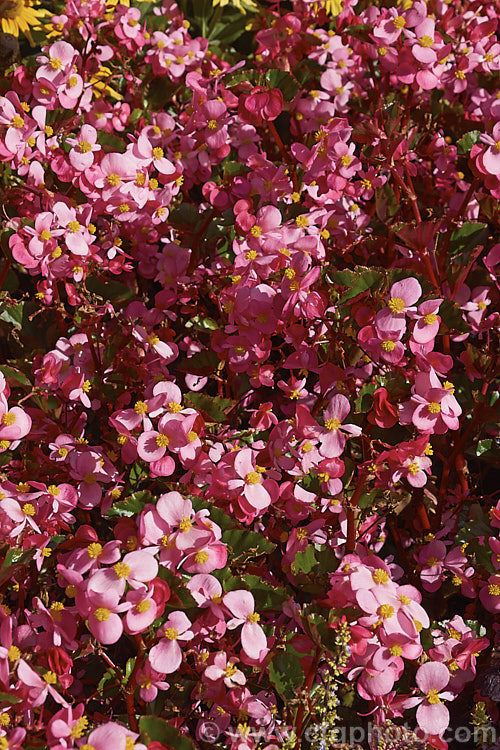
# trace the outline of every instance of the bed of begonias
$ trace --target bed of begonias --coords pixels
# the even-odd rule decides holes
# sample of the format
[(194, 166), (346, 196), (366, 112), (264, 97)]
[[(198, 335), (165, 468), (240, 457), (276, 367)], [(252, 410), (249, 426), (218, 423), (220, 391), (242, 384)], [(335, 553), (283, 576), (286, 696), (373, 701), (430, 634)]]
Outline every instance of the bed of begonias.
[(0, 181), (3, 206), (0, 230), (0, 750), (163, 750), (309, 750), (340, 748), (496, 748), (500, 693), (500, 527), (499, 344), (500, 187), (499, 0), (345, 0), (273, 2), (194, 0), (108, 5), (102, 0), (73, 0), (40, 8), (19, 1), (0, 5), (3, 32), (28, 34), (18, 57), (6, 63), (0, 87)]

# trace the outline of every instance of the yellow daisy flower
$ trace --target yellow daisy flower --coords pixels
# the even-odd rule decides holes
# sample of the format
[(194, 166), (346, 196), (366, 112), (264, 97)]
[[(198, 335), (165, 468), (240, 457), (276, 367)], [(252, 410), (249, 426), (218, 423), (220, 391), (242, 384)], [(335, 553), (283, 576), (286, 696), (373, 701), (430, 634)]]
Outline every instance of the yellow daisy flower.
[(40, 21), (41, 18), (48, 15), (47, 11), (34, 8), (29, 0), (0, 0), (0, 27), (3, 32), (18, 37), (21, 32), (26, 37), (34, 47), (34, 41), (31, 34), (31, 28), (39, 30), (41, 28)]

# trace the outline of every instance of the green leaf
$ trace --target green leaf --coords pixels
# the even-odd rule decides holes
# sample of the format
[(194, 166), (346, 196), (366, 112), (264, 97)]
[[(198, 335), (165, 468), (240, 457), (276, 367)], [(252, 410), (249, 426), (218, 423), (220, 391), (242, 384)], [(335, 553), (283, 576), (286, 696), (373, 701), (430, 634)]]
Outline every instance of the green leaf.
[(2, 304), (2, 310), (0, 313), (0, 320), (10, 324), (17, 328), (24, 328), (32, 326), (29, 316), (36, 310), (36, 305), (31, 302), (19, 302), (17, 303), (12, 300), (5, 300)]
[(266, 80), (272, 87), (281, 90), (285, 100), (290, 101), (294, 98), (298, 90), (299, 84), (292, 75), (288, 72), (276, 69), (266, 72)]
[(359, 393), (358, 397), (355, 402), (356, 407), (356, 411), (360, 412), (365, 413), (369, 411), (372, 405), (373, 401), (373, 395), (377, 387), (375, 384), (369, 384), (362, 387)]
[[(271, 610), (282, 610), (282, 604), (292, 597), (282, 586), (276, 587), (273, 586), (258, 576), (249, 574), (244, 575), (242, 579), (255, 599), (257, 611)], [(238, 578), (240, 585), (241, 588), (241, 582)]]
[(230, 547), (231, 561), (240, 563), (261, 555), (268, 554), (276, 548), (276, 544), (271, 542), (261, 535), (255, 532), (239, 529), (231, 529), (225, 531), (222, 536), (222, 541)]
[(115, 302), (122, 301), (126, 301), (134, 298), (136, 294), (134, 290), (119, 282), (107, 279), (99, 279), (90, 275), (86, 280), (85, 284), (87, 289), (92, 293), (97, 295), (103, 299)]
[(293, 653), (286, 652), (277, 654), (270, 663), (268, 669), (270, 679), (280, 696), (286, 701), (296, 698), (298, 689), (303, 685), (305, 679), (300, 659)]
[(468, 332), (470, 328), (469, 324), (464, 319), (460, 307), (449, 299), (445, 299), (441, 304), (439, 310), (439, 314), (447, 327), (451, 330), (455, 330), (459, 332)]
[(371, 507), (377, 498), (380, 494), (380, 490), (373, 490), (367, 493), (362, 493), (359, 499), (358, 504), (359, 508), (364, 509)]
[(482, 244), (488, 235), (488, 225), (478, 222), (464, 222), (461, 227), (452, 233), (449, 248), (450, 256), (456, 256), (465, 252), (470, 252), (475, 249), (478, 245)]
[(205, 413), (212, 421), (220, 423), (226, 421), (226, 413), (236, 402), (232, 400), (219, 397), (211, 397), (199, 392), (191, 392), (185, 397), (185, 401), (189, 403), (198, 410)]
[(2, 569), (17, 564), (26, 564), (30, 562), (34, 555), (35, 549), (33, 548), (25, 550), (16, 548), (14, 549), (9, 549), (2, 564)]
[(480, 131), (475, 130), (467, 133), (457, 142), (457, 150), (459, 155), (469, 155), (471, 150), (473, 146), (479, 142), (481, 134)]
[(381, 272), (363, 267), (357, 267), (354, 272), (350, 271), (337, 272), (332, 275), (333, 281), (343, 286), (349, 286), (350, 288), (341, 298), (338, 302), (338, 305), (342, 305), (358, 296), (371, 288), (379, 286), (383, 276)]
[(131, 495), (123, 501), (116, 502), (108, 511), (106, 515), (108, 517), (132, 517), (138, 515), (143, 509), (146, 503), (153, 503), (154, 501), (150, 491), (140, 491)]
[(22, 385), (26, 385), (31, 386), (30, 380), (19, 370), (13, 367), (6, 365), (0, 365), (0, 372), (2, 372), (6, 379), (10, 382), (18, 383)]
[(147, 746), (154, 741), (170, 746), (176, 750), (196, 750), (196, 746), (190, 738), (180, 733), (178, 729), (170, 724), (166, 721), (157, 716), (142, 716), (139, 723), (141, 738)]
[(4, 692), (0, 692), (0, 703), (8, 703), (12, 705), (20, 702), (20, 699), (16, 697)]
[(204, 375), (210, 375), (216, 371), (220, 361), (216, 353), (212, 350), (206, 350), (193, 355), (193, 357), (184, 359), (177, 363), (176, 364), (176, 369), (184, 373)]
[(211, 503), (211, 502), (195, 496), (190, 496), (193, 507), (196, 512), (202, 509), (208, 509), (210, 513), (210, 520), (213, 521), (224, 530), (235, 528), (235, 523), (233, 519), (216, 506)]
[(313, 545), (309, 544), (308, 545), (305, 550), (297, 553), (294, 558), (293, 567), (297, 570), (304, 573), (308, 573), (318, 564), (318, 560), (316, 558)]

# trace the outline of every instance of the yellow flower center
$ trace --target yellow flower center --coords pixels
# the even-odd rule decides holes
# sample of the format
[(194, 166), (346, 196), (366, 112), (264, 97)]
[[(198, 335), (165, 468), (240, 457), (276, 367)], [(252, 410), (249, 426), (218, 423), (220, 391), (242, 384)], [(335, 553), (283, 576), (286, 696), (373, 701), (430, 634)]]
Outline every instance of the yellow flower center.
[(438, 562), (438, 558), (434, 556), (427, 558), (426, 565), (427, 567), (431, 567), (435, 566)]
[(102, 544), (95, 542), (88, 544), (87, 551), (88, 555), (93, 559), (94, 559), (98, 558), (101, 554), (103, 549)]
[(118, 578), (125, 578), (129, 576), (130, 572), (130, 567), (126, 563), (122, 562), (117, 562), (113, 567), (114, 571)]
[(2, 421), (4, 425), (9, 426), (15, 423), (15, 414), (11, 412), (6, 412), (2, 417)]
[(113, 186), (117, 186), (120, 185), (121, 181), (121, 177), (117, 174), (115, 173), (111, 173), (106, 178), (109, 185)]
[(252, 485), (258, 484), (261, 482), (261, 478), (258, 472), (254, 471), (252, 471), (246, 474), (245, 481), (246, 483)]
[(488, 587), (488, 594), (494, 596), (500, 596), (500, 586), (496, 584), (489, 584)]
[(53, 618), (56, 622), (60, 622), (61, 620), (61, 614), (64, 609), (64, 605), (60, 602), (53, 602), (50, 607), (50, 610)]
[(325, 420), (324, 426), (327, 430), (331, 431), (335, 431), (339, 429), (341, 427), (341, 423), (339, 419), (335, 418), (330, 418)]
[(373, 572), (372, 577), (376, 583), (385, 585), (389, 582), (390, 578), (387, 572), (380, 568)]
[(68, 228), (71, 233), (75, 233), (79, 231), (81, 227), (79, 221), (75, 220), (69, 222), (68, 227)]
[(179, 634), (177, 629), (170, 627), (165, 629), (164, 633), (166, 638), (170, 640), (177, 640)]
[(441, 412), (441, 407), (439, 403), (437, 402), (430, 402), (428, 405), (428, 411), (433, 414), (437, 414)]
[(34, 506), (30, 503), (26, 503), (22, 506), (22, 510), (25, 515), (32, 517), (35, 515), (35, 510)]
[(403, 650), (401, 646), (399, 645), (395, 645), (391, 647), (390, 646), (389, 651), (392, 656), (400, 657), (402, 656)]
[(300, 215), (296, 217), (296, 223), (297, 227), (302, 228), (308, 227), (309, 225), (309, 221), (307, 216), (303, 215)]
[(204, 564), (208, 561), (209, 557), (208, 553), (206, 551), (202, 550), (198, 551), (195, 555), (195, 562), (198, 564)]
[(148, 611), (151, 607), (151, 602), (147, 600), (142, 600), (137, 604), (135, 608), (138, 613), (143, 613)]
[(12, 126), (18, 129), (22, 128), (24, 125), (24, 119), (17, 115), (12, 118), (11, 123)]
[(429, 691), (429, 692), (426, 696), (427, 699), (430, 704), (433, 705), (437, 704), (441, 702), (441, 700), (438, 693), (439, 692), (437, 689), (433, 689)]
[(62, 63), (61, 59), (57, 58), (52, 58), (50, 61), (50, 65), (54, 70), (58, 70), (62, 67)]
[(2, 451), (8, 449), (11, 441), (3, 439), (4, 440), (0, 440), (0, 448)]
[(180, 520), (179, 525), (179, 529), (181, 532), (185, 532), (189, 531), (192, 526), (191, 520), (187, 517), (185, 517)]
[(134, 410), (139, 416), (148, 412), (148, 405), (143, 401), (137, 401), (134, 406)]
[(77, 739), (81, 738), (85, 734), (87, 730), (88, 724), (88, 720), (86, 716), (82, 716), (77, 722), (72, 729), (70, 733), (72, 738)]
[(434, 41), (430, 36), (426, 35), (425, 35), (420, 38), (419, 39), (420, 45), (424, 47), (429, 47), (433, 46)]
[(111, 613), (109, 609), (102, 607), (95, 609), (94, 615), (96, 619), (100, 622), (104, 622), (108, 620), (110, 616)]
[(425, 316), (423, 320), (426, 325), (433, 325), (437, 320), (437, 315), (433, 313), (430, 313)]
[(158, 447), (163, 448), (169, 447), (168, 446), (170, 441), (169, 440), (168, 436), (165, 435), (161, 433), (159, 434), (158, 434), (155, 441)]
[(217, 128), (217, 121), (214, 119), (210, 119), (207, 125), (210, 130), (216, 130)]
[(91, 472), (87, 472), (84, 476), (83, 478), (83, 482), (88, 485), (94, 484), (96, 481), (96, 479), (95, 475)]
[(191, 443), (197, 440), (198, 438), (198, 434), (194, 431), (190, 431), (187, 436), (188, 442)]
[(44, 229), (40, 234), (40, 239), (44, 242), (45, 242), (51, 239), (52, 236), (49, 230)]
[(164, 156), (164, 152), (162, 148), (160, 147), (156, 147), (154, 148), (153, 149), (153, 156), (157, 159), (162, 159)]
[(393, 21), (393, 24), (395, 28), (400, 29), (404, 28), (406, 24), (406, 21), (404, 17), (400, 16), (396, 16)]
[(260, 620), (260, 616), (258, 613), (254, 612), (250, 614), (249, 614), (247, 619), (248, 619), (249, 622), (254, 623), (258, 623)]
[(419, 464), (415, 462), (410, 463), (408, 467), (408, 472), (415, 476), (420, 470)]
[(391, 298), (388, 303), (388, 306), (392, 313), (399, 314), (403, 312), (406, 306), (404, 300), (400, 298), (396, 297), (397, 298)]
[(381, 346), (382, 350), (388, 353), (393, 351), (394, 350), (396, 345), (394, 341), (390, 340), (386, 340), (382, 341)]
[(255, 260), (258, 256), (257, 252), (255, 250), (251, 250), (247, 252), (245, 256), (246, 259), (251, 261)]
[(8, 655), (8, 659), (13, 662), (18, 660), (21, 656), (21, 652), (19, 648), (18, 647), (13, 645), (9, 648)]
[(341, 165), (344, 167), (346, 167), (350, 165), (352, 161), (352, 157), (350, 155), (346, 154), (341, 157)]
[(237, 669), (237, 668), (234, 664), (232, 665), (228, 665), (225, 670), (225, 675), (226, 677), (230, 677), (234, 675), (236, 673)]
[(378, 610), (378, 614), (384, 619), (388, 619), (392, 617), (393, 616), (395, 611), (393, 606), (388, 604), (384, 604), (380, 606)]
[(52, 685), (56, 683), (57, 681), (57, 676), (54, 672), (50, 671), (48, 671), (42, 676), (44, 680), (48, 685)]

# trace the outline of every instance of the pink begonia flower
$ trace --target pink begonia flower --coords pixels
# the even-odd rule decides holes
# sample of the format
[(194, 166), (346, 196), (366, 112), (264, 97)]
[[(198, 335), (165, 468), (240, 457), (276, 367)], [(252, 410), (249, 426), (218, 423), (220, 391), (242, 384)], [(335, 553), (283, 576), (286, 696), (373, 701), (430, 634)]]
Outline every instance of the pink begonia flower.
[(234, 462), (234, 469), (239, 478), (229, 479), (227, 484), (229, 489), (232, 491), (236, 490), (241, 492), (251, 506), (258, 511), (262, 511), (269, 507), (271, 503), (271, 497), (265, 488), (262, 483), (262, 476), (256, 469), (254, 462), (254, 452), (249, 448), (245, 448), (237, 452)]
[(403, 461), (400, 467), (392, 475), (392, 481), (396, 482), (404, 477), (413, 487), (423, 487), (427, 481), (427, 475), (432, 465), (432, 460), (425, 456), (409, 456)]
[(488, 582), (482, 586), (479, 595), (481, 602), (487, 611), (495, 614), (500, 613), (500, 574), (496, 575), (493, 575), (488, 578)]
[(116, 563), (112, 568), (102, 569), (92, 574), (88, 582), (88, 590), (98, 593), (104, 593), (110, 588), (122, 595), (128, 582), (134, 588), (140, 588), (141, 584), (150, 582), (155, 578), (158, 572), (158, 563), (154, 556), (154, 549), (144, 549), (130, 552), (124, 556), (123, 560)]
[[(0, 394), (0, 442), (12, 443), (18, 441), (24, 437), (30, 432), (32, 425), (32, 421), (29, 415), (21, 408), (16, 406), (9, 408), (7, 400), (3, 394)], [(4, 447), (0, 445), (1, 450), (5, 450), (10, 446)]]
[(227, 592), (223, 598), (223, 602), (233, 617), (227, 624), (228, 629), (233, 629), (243, 624), (241, 636), (242, 649), (250, 659), (259, 660), (261, 653), (267, 649), (267, 639), (262, 628), (258, 623), (260, 619), (260, 615), (255, 612), (255, 601), (253, 596), (250, 592), (243, 590)]
[(391, 314), (395, 316), (401, 316), (405, 313), (410, 312), (415, 312), (415, 304), (420, 298), (422, 294), (422, 289), (419, 283), (416, 279), (409, 277), (393, 284), (390, 291), (390, 297), (387, 306)]
[(26, 689), (31, 707), (36, 707), (42, 705), (46, 700), (48, 694), (58, 703), (68, 708), (68, 703), (57, 691), (53, 686), (57, 681), (57, 677), (53, 672), (48, 671), (41, 677), (39, 673), (34, 671), (23, 659), (20, 659), (17, 665), (17, 675), (23, 686)]
[(163, 626), (163, 628), (156, 633), (162, 639), (149, 651), (149, 661), (152, 667), (158, 672), (168, 674), (175, 672), (180, 666), (182, 662), (182, 652), (178, 642), (186, 642), (190, 640), (194, 637), (194, 633), (190, 629), (192, 624), (184, 613), (185, 612), (177, 611), (170, 614)]
[[(154, 430), (148, 430), (142, 433), (138, 439), (137, 450), (140, 457), (149, 463), (155, 462), (163, 459), (168, 449), (169, 451), (176, 452), (188, 442), (187, 436), (182, 425), (182, 420), (175, 415), (166, 414), (158, 421), (158, 431)], [(175, 465), (174, 459), (167, 455), (167, 457), (172, 465), (169, 474), (165, 474), (166, 477), (173, 472)]]
[(442, 700), (453, 700), (455, 696), (452, 692), (443, 691), (450, 681), (450, 673), (447, 667), (441, 662), (427, 662), (417, 669), (416, 682), (420, 690), (426, 695), (422, 698), (413, 698), (408, 701), (412, 706), (420, 704), (417, 710), (416, 716), (419, 727), (428, 734), (440, 736), (449, 725), (449, 710), (443, 705)]
[(72, 747), (73, 739), (77, 735), (83, 735), (87, 729), (88, 723), (88, 719), (83, 716), (86, 707), (82, 702), (73, 707), (69, 706), (58, 711), (50, 718), (47, 728), (47, 737), (51, 746), (55, 744), (58, 740), (62, 746)]
[(163, 673), (156, 672), (151, 666), (147, 660), (143, 669), (138, 672), (137, 679), (137, 683), (139, 687), (139, 694), (142, 700), (146, 702), (151, 702), (156, 699), (159, 690), (166, 691), (170, 687), (169, 683), (165, 682)]
[(414, 316), (417, 320), (412, 333), (413, 339), (419, 343), (427, 343), (434, 340), (438, 333), (441, 319), (437, 313), (443, 300), (441, 299), (434, 299), (423, 302), (419, 305), (417, 311), (418, 315)]
[(500, 175), (500, 122), (496, 122), (493, 127), (491, 136), (487, 134), (482, 134), (480, 138), (482, 142), (488, 144), (488, 149), (483, 153), (481, 158), (482, 164), (487, 172), (492, 175)]
[(77, 137), (66, 137), (66, 143), (72, 147), (69, 153), (69, 159), (73, 167), (79, 171), (84, 171), (92, 166), (94, 159), (94, 154), (101, 150), (101, 146), (97, 143), (97, 132), (95, 128), (88, 124), (84, 124), (81, 129)]
[(212, 681), (218, 681), (222, 680), (227, 688), (232, 688), (246, 683), (245, 674), (234, 665), (239, 661), (235, 656), (228, 659), (226, 652), (220, 652), (215, 655), (213, 664), (208, 666), (204, 671), (203, 678)]
[(228, 555), (227, 551), (227, 547), (224, 543), (215, 541), (208, 544), (204, 544), (201, 548), (188, 554), (182, 565), (183, 569), (189, 573), (210, 573), (214, 570), (223, 568), (226, 564)]
[(24, 502), (21, 494), (18, 500), (8, 497), (4, 497), (0, 501), (0, 508), (16, 525), (10, 532), (9, 536), (17, 536), (25, 529), (26, 525), (30, 526), (36, 533), (42, 533), (34, 518), (37, 513), (37, 509), (32, 501)]
[(107, 645), (117, 642), (123, 633), (123, 623), (119, 614), (128, 610), (131, 606), (130, 602), (120, 603), (121, 593), (109, 588), (104, 592), (97, 592), (89, 590), (84, 594), (77, 594), (76, 603), (80, 610), (82, 615), (88, 617), (88, 627), (96, 639), (101, 643)]
[(324, 426), (324, 430), (320, 438), (320, 444), (319, 453), (327, 458), (334, 458), (340, 456), (343, 452), (346, 440), (344, 432), (356, 436), (360, 435), (362, 431), (360, 427), (352, 424), (341, 424), (352, 408), (347, 398), (342, 394), (336, 394), (332, 398), (323, 414)]
[(147, 750), (146, 745), (134, 742), (140, 736), (128, 730), (120, 724), (110, 722), (101, 725), (91, 732), (83, 746), (87, 748), (90, 747), (94, 750), (125, 750), (129, 747), (134, 747), (134, 750)]
[(142, 587), (137, 589), (129, 591), (126, 596), (126, 601), (133, 605), (127, 611), (123, 619), (125, 631), (131, 635), (138, 634), (145, 631), (157, 617), (158, 608), (153, 595), (155, 590)]

